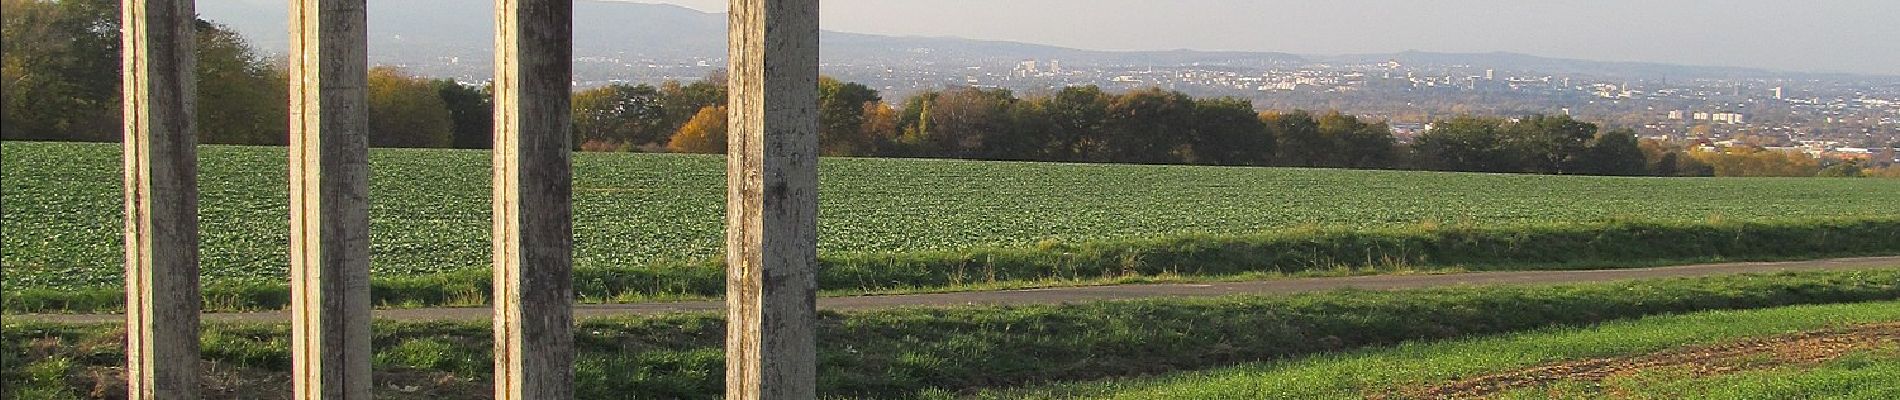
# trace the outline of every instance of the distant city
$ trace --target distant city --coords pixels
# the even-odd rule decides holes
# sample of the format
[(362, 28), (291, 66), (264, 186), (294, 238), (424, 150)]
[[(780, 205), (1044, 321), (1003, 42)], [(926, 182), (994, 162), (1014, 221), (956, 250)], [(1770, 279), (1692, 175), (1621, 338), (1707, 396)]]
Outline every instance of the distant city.
[[(1778, 78), (1738, 78), (1632, 79), (1497, 69), (1483, 65), (1414, 64), (1394, 59), (1369, 64), (1289, 63), (1261, 66), (1195, 65), (1140, 66), (1070, 65), (1059, 59), (1030, 59), (984, 65), (934, 65), (927, 63), (827, 63), (825, 73), (880, 89), (889, 100), (922, 91), (961, 86), (1010, 89), (1024, 96), (1050, 93), (1067, 86), (1096, 85), (1112, 91), (1157, 87), (1198, 96), (1226, 96), (1250, 99), (1261, 109), (1333, 110), (1387, 119), (1402, 141), (1426, 129), (1433, 120), (1464, 114), (1512, 117), (1529, 114), (1565, 114), (1619, 128), (1631, 128), (1647, 138), (1696, 141), (1717, 147), (1743, 143), (1767, 148), (1846, 158), (1867, 158), (1871, 148), (1900, 142), (1900, 81)], [(697, 80), (717, 71), (724, 59), (693, 59), (674, 63), (632, 62), (606, 57), (580, 58), (580, 87), (613, 84), (656, 84), (666, 80)], [(645, 70), (638, 75), (615, 71)]]
[[(1023, 98), (1046, 94), (1068, 86), (1095, 85), (1111, 91), (1157, 87), (1203, 97), (1249, 98), (1259, 110), (1330, 110), (1387, 120), (1401, 141), (1429, 127), (1431, 122), (1459, 115), (1515, 117), (1532, 114), (1566, 114), (1612, 128), (1631, 128), (1643, 136), (1717, 146), (1736, 143), (1845, 158), (1900, 142), (1900, 77), (1787, 72), (1753, 69), (1555, 59), (1508, 53), (1458, 54), (1417, 52), (1336, 56), (1248, 52), (1101, 52), (1022, 43), (826, 32), (823, 72), (841, 80), (864, 83), (894, 102), (917, 92), (963, 86), (1010, 89)], [(582, 1), (577, 5), (576, 86), (583, 88), (614, 84), (647, 84), (705, 79), (725, 66), (723, 16), (673, 6)], [(372, 62), (400, 66), (416, 74), (482, 84), (492, 69), (490, 15), (462, 0), (415, 0), (383, 3), (372, 17)], [(284, 47), (279, 4), (263, 0), (238, 0), (201, 5), (200, 10), (210, 20), (229, 24), (269, 49)], [(402, 22), (429, 19), (429, 25)]]

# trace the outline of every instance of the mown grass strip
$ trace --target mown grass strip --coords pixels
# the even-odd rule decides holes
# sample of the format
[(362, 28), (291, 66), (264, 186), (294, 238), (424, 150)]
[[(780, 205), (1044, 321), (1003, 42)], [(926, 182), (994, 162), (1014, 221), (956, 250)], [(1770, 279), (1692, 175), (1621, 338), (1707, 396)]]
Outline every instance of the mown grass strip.
[[(1194, 370), (1399, 343), (1594, 323), (1668, 313), (1900, 299), (1900, 269), (1849, 272), (1752, 275), (1545, 287), (1464, 288), (1398, 292), (1347, 291), (1293, 296), (1111, 302), (1078, 305), (894, 310), (857, 313), (824, 313), (821, 322), (821, 390), (828, 396), (907, 399), (932, 390), (959, 391), (1060, 381), (1088, 380)], [(585, 321), (577, 331), (580, 397), (605, 400), (636, 392), (648, 398), (716, 399), (723, 386), (723, 320), (715, 315), (698, 314)], [(376, 325), (377, 370), (386, 376), (462, 377), (474, 380), (443, 379), (439, 385), (482, 387), (489, 371), (489, 327), (479, 323), (382, 323)], [(73, 361), (68, 373), (81, 374), (122, 363), (120, 332), (110, 326), (6, 325), (4, 345), (9, 369), (27, 360), (63, 358)], [(289, 367), (285, 327), (215, 325), (207, 332), (205, 356), (225, 368), (252, 371), (263, 377), (279, 376)], [(29, 372), (10, 369), (9, 382)]]
[[(1122, 399), (1351, 398), (1385, 394), (1410, 386), (1435, 384), (1461, 378), (1567, 360), (1637, 355), (1673, 348), (1858, 324), (1900, 322), (1900, 302), (1884, 301), (1871, 303), (1797, 306), (1758, 310), (1706, 311), (1692, 314), (1655, 316), (1588, 327), (1563, 327), (1491, 337), (1443, 342), (1412, 343), (1290, 361), (1258, 363), (1228, 368), (1153, 377), (1053, 385), (1029, 389), (999, 390), (959, 396), (939, 391), (928, 398), (1050, 399), (1089, 398)], [(1756, 395), (1704, 397), (1709, 393), (1690, 388), (1714, 388), (1713, 383), (1754, 381), (1815, 382), (1832, 380), (1826, 376), (1838, 374), (1846, 382), (1864, 382), (1869, 369), (1891, 368), (1891, 360), (1868, 360), (1866, 355), (1832, 362), (1837, 371), (1811, 375), (1788, 369), (1706, 379), (1665, 379), (1655, 382), (1636, 382), (1631, 388), (1651, 388), (1618, 393), (1646, 398), (1681, 398), (1668, 392), (1707, 398), (1809, 398), (1833, 390), (1867, 393), (1833, 385), (1807, 392), (1796, 387), (1728, 386), (1725, 393), (1752, 393)], [(1591, 397), (1606, 388), (1558, 383), (1555, 387), (1528, 388), (1505, 394), (1549, 399), (1558, 392)], [(1896, 389), (1888, 376), (1886, 393)]]

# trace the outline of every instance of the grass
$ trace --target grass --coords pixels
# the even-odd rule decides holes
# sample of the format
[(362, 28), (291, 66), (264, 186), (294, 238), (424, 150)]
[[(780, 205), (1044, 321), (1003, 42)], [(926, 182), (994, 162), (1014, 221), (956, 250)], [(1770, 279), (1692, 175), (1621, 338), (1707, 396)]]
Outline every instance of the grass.
[[(858, 159), (827, 159), (822, 162), (821, 288), (838, 293), (920, 291), (1087, 282), (1158, 276), (1209, 277), (1350, 269), (1422, 270), (1597, 266), (1684, 260), (1802, 258), (1900, 254), (1900, 186), (1888, 181), (1840, 179), (1677, 179), (1538, 176), (1412, 172)], [(720, 262), (723, 158), (679, 155), (580, 154), (576, 156), (576, 287), (582, 299), (595, 302), (717, 297), (724, 288)], [(6, 312), (112, 311), (121, 307), (122, 264), (118, 147), (109, 144), (2, 143), (0, 258)], [(377, 302), (385, 306), (481, 305), (488, 299), (488, 156), (480, 151), (378, 149), (372, 152), (372, 264)], [(279, 308), (287, 297), (287, 199), (283, 148), (208, 146), (201, 149), (201, 215), (206, 306), (218, 310)]]
[[(908, 398), (930, 393), (1148, 375), (1197, 370), (1411, 342), (1590, 324), (1647, 316), (1713, 310), (1759, 309), (1791, 305), (1900, 300), (1900, 269), (1851, 272), (1770, 274), (1543, 287), (1476, 287), (1400, 292), (1346, 291), (1288, 296), (1107, 302), (1074, 305), (895, 310), (823, 314), (820, 323), (820, 391), (829, 397)], [(619, 398), (630, 392), (653, 398), (716, 399), (723, 385), (723, 320), (716, 315), (684, 314), (582, 321), (576, 333), (580, 398)], [(428, 393), (422, 397), (453, 398), (487, 391), (490, 328), (480, 323), (404, 323), (383, 321), (374, 326), (378, 388), (414, 383), (450, 393)], [(63, 382), (67, 385), (7, 385), (25, 390), (88, 392), (111, 379), (88, 378), (123, 361), (123, 333), (115, 326), (69, 326), (9, 323), (3, 333), (7, 383)], [(239, 386), (244, 382), (282, 382), (289, 364), (285, 325), (210, 325), (204, 338), (206, 358)], [(1885, 303), (1859, 311), (1825, 313), (1837, 321), (1868, 315), (1896, 316), (1900, 304)], [(1783, 326), (1799, 319), (1764, 318), (1761, 327)], [(420, 398), (413, 393), (380, 391), (381, 398)], [(48, 365), (27, 360), (62, 360), (68, 364)]]
[[(1097, 398), (1108, 399), (1359, 398), (1405, 388), (1568, 360), (1635, 355), (1692, 345), (1720, 343), (1754, 337), (1859, 324), (1900, 322), (1900, 301), (1851, 304), (1797, 306), (1755, 310), (1710, 311), (1680, 315), (1660, 315), (1587, 327), (1566, 326), (1498, 336), (1439, 342), (1420, 342), (1291, 360), (1260, 363), (1189, 373), (961, 394), (938, 392), (925, 397), (1016, 399)], [(1701, 378), (1665, 373), (1610, 380), (1603, 386), (1564, 382), (1505, 393), (1502, 398), (1600, 398), (1614, 392), (1620, 398), (1811, 398), (1841, 396), (1848, 398), (1889, 398), (1900, 390), (1894, 373), (1900, 365), (1900, 354), (1889, 349), (1848, 356), (1816, 367), (1786, 367)]]

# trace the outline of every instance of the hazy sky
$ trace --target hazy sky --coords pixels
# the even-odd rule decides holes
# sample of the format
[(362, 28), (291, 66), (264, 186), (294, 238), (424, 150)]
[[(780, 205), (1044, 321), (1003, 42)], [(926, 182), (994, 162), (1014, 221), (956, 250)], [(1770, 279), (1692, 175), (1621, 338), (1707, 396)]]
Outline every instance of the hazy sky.
[[(1870, 73), (1900, 75), (1900, 1), (1879, 0), (1296, 0), (823, 0), (824, 29), (851, 32), (1006, 40), (1105, 50), (1151, 50), (1178, 49), (1276, 51), (1310, 54), (1372, 53), (1411, 50), (1451, 52), (1509, 51), (1545, 56), (1612, 61), (1649, 61), (1683, 64), (1757, 67), (1801, 71)], [(722, 13), (727, 0), (630, 0), (675, 4)]]

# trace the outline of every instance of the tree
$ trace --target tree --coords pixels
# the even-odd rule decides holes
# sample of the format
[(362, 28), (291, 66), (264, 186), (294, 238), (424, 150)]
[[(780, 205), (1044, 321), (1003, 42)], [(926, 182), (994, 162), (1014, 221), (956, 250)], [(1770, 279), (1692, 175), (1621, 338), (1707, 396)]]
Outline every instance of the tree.
[(1506, 146), (1499, 131), (1503, 121), (1494, 119), (1471, 117), (1459, 117), (1436, 123), (1434, 128), (1418, 136), (1413, 146), (1419, 168), (1430, 170), (1480, 172), (1517, 172), (1517, 158)]
[(1596, 125), (1575, 120), (1569, 116), (1532, 115), (1501, 126), (1500, 132), (1503, 136), (1504, 145), (1521, 158), (1519, 172), (1550, 174), (1569, 173), (1578, 168), (1590, 146), (1590, 142), (1597, 136), (1598, 129)]
[(1822, 177), (1860, 177), (1865, 176), (1865, 170), (1862, 166), (1860, 160), (1847, 160), (1835, 164), (1819, 171), (1815, 176)]
[(1638, 176), (1648, 173), (1648, 163), (1643, 150), (1635, 137), (1635, 133), (1628, 130), (1617, 130), (1603, 133), (1593, 139), (1584, 155), (1571, 172), (1583, 174), (1618, 176)]
[[(0, 87), (4, 87), (4, 100), (0, 100), (0, 138), (34, 140), (119, 141), (122, 116), (120, 93), (120, 41), (119, 2), (108, 0), (0, 0), (0, 74)], [(200, 20), (196, 22), (197, 134), (201, 143), (256, 144), (282, 144), (287, 142), (287, 84), (282, 70), (263, 57), (240, 36), (223, 26)]]
[(687, 84), (682, 84), (677, 81), (667, 81), (659, 87), (659, 101), (663, 116), (660, 126), (671, 131), (683, 125), (705, 107), (722, 106), (727, 103), (728, 92), (725, 77), (720, 73), (716, 72), (704, 79)]
[(1103, 153), (1090, 158), (1095, 161), (1138, 163), (1163, 163), (1180, 162), (1189, 138), (1188, 133), (1194, 117), (1194, 104), (1191, 98), (1179, 92), (1171, 92), (1153, 88), (1118, 95), (1107, 109), (1103, 141)]
[(1323, 142), (1331, 146), (1321, 159), (1320, 166), (1347, 168), (1380, 168), (1389, 166), (1397, 157), (1396, 142), (1389, 127), (1382, 123), (1365, 122), (1354, 116), (1332, 111), (1321, 116), (1318, 121), (1318, 126)]
[(461, 84), (451, 79), (438, 79), (430, 82), (449, 111), (452, 124), (451, 137), (451, 145), (456, 148), (471, 149), (486, 149), (492, 147), (494, 118), (492, 94), (489, 87), (479, 87)]
[(1069, 161), (1080, 161), (1090, 154), (1097, 154), (1105, 152), (1102, 136), (1106, 126), (1107, 112), (1112, 97), (1104, 93), (1098, 86), (1067, 87), (1046, 100), (1048, 104), (1043, 108), (1048, 125), (1047, 132), (1048, 141), (1041, 152), (1044, 160)]
[(900, 134), (898, 110), (883, 102), (873, 102), (863, 104), (864, 123), (860, 125), (860, 135), (870, 140), (871, 147), (863, 149), (865, 156), (891, 156), (895, 155), (897, 141)]
[(197, 63), (198, 107), (196, 111), (198, 140), (203, 143), (266, 145), (283, 145), (288, 143), (288, 82), (284, 72), (257, 54), (239, 34), (224, 27), (200, 20), (198, 24)]
[(1274, 148), (1273, 138), (1265, 125), (1257, 115), (1250, 100), (1225, 98), (1194, 101), (1192, 124), (1189, 134), (1189, 148), (1184, 161), (1196, 164), (1229, 165), (1265, 165), (1269, 160)]
[(1732, 177), (1812, 177), (1820, 171), (1819, 161), (1805, 153), (1770, 151), (1757, 148), (1741, 147), (1731, 147), (1726, 149), (1715, 151), (1694, 151), (1689, 154), (1698, 162), (1709, 166), (1713, 176)]
[(983, 158), (990, 155), (989, 141), (993, 135), (1006, 135), (1009, 131), (1009, 108), (1017, 100), (1009, 90), (966, 87), (936, 92), (927, 92), (912, 98), (899, 121), (905, 121), (905, 134), (902, 140), (913, 154), (957, 158)]
[(371, 147), (402, 147), (415, 148), (448, 147), (452, 142), (453, 123), (450, 112), (435, 86), (428, 80), (407, 75), (399, 69), (391, 67), (375, 67), (368, 72), (368, 118)]
[(672, 136), (666, 147), (668, 151), (678, 153), (724, 154), (728, 146), (727, 125), (727, 112), (725, 107), (712, 106), (703, 108), (684, 124), (678, 132)]
[(673, 127), (666, 125), (666, 111), (660, 91), (649, 85), (628, 86), (624, 85), (610, 85), (578, 92), (574, 95), (572, 105), (575, 142), (579, 146), (591, 142), (601, 142), (644, 147), (664, 144), (673, 132)]
[(1311, 114), (1305, 111), (1295, 111), (1287, 113), (1268, 112), (1260, 114), (1260, 118), (1270, 132), (1270, 136), (1276, 140), (1274, 161), (1275, 165), (1290, 166), (1322, 166), (1327, 153), (1333, 150), (1330, 142), (1321, 135), (1318, 122)]
[(867, 103), (881, 102), (882, 98), (877, 91), (858, 83), (845, 83), (829, 77), (821, 77), (819, 84), (819, 102), (820, 124), (818, 134), (822, 156), (842, 156), (865, 155), (876, 145), (870, 137), (862, 135)]
[(0, 138), (16, 140), (57, 140), (112, 141), (120, 137), (119, 74), (120, 31), (118, 17), (119, 2), (114, 0), (0, 0), (0, 78), (0, 87), (4, 87), (4, 98), (0, 103)]

